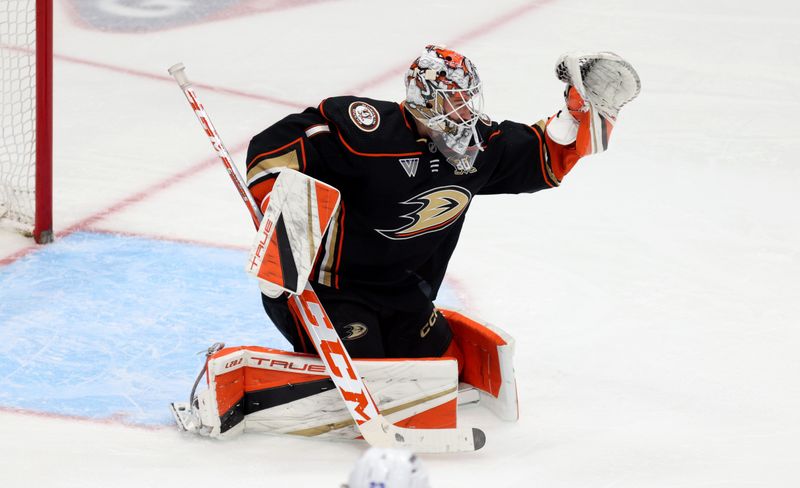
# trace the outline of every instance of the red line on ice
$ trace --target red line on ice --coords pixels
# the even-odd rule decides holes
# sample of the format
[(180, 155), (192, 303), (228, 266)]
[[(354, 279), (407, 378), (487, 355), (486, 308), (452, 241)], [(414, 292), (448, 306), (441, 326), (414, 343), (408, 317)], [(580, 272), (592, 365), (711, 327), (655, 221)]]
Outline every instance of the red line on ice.
[[(142, 71), (74, 57), (66, 55), (54, 55), (54, 58), (60, 61), (65, 61), (76, 64), (80, 64), (106, 70), (125, 74), (136, 77), (168, 82), (174, 84), (175, 82), (171, 76), (165, 75), (160, 75)], [(218, 93), (230, 95), (263, 101), (296, 109), (303, 109), (310, 105), (308, 104), (281, 99), (265, 95), (227, 88), (220, 87), (203, 83), (193, 82), (193, 86)]]
[(148, 239), (158, 241), (162, 241), (174, 243), (187, 244), (211, 248), (224, 249), (239, 251), (249, 251), (249, 246), (244, 245), (222, 244), (214, 242), (195, 239), (175, 238), (170, 238), (160, 235), (138, 232), (133, 232), (121, 231), (110, 229), (105, 229), (98, 227), (92, 227), (91, 231), (92, 233), (112, 235)]
[(125, 421), (124, 417), (113, 417), (98, 419), (76, 415), (61, 414), (24, 409), (13, 407), (0, 406), (0, 412), (42, 418), (47, 418), (65, 420), (78, 421), (95, 424), (112, 425), (116, 425), (136, 429), (154, 431), (159, 430), (174, 429), (174, 427), (163, 425), (154, 425), (136, 424)]
[[(537, 0), (521, 6), (475, 27), (444, 43), (453, 48), (460, 51), (459, 45), (464, 44), (486, 35), (500, 27), (508, 23), (519, 19), (519, 17), (554, 1), (555, 0)], [(347, 93), (359, 93), (367, 89), (394, 78), (400, 79), (400, 75), (406, 71), (411, 60), (407, 62), (390, 69), (379, 75), (351, 88)]]
[[(87, 229), (97, 222), (136, 203), (143, 201), (153, 195), (171, 187), (193, 176), (197, 173), (208, 168), (218, 165), (218, 158), (215, 156), (206, 159), (199, 163), (150, 186), (85, 219), (74, 224), (64, 230), (57, 233), (57, 237), (64, 237), (74, 232)], [(246, 145), (242, 144), (234, 148), (232, 152), (242, 150)]]
[[(142, 201), (196, 174), (217, 164), (217, 158), (214, 156), (165, 179), (118, 202), (57, 233), (57, 237), (62, 238), (79, 230), (87, 230), (95, 223), (134, 204)], [(448, 44), (465, 43), (483, 36), (510, 22), (517, 20), (522, 16), (534, 10), (553, 2), (555, 0), (537, 0), (522, 5), (495, 18), (478, 25), (450, 40)], [(104, 69), (142, 78), (175, 83), (170, 76), (150, 73), (64, 55), (54, 55), (59, 60)], [(310, 105), (277, 98), (199, 83), (192, 83), (197, 87), (224, 94), (259, 100), (300, 110)], [(401, 74), (408, 66), (404, 63), (343, 92), (358, 93)], [(37, 244), (0, 259), (0, 267), (9, 264), (37, 249)], [(232, 152), (245, 148), (247, 143), (242, 141)]]

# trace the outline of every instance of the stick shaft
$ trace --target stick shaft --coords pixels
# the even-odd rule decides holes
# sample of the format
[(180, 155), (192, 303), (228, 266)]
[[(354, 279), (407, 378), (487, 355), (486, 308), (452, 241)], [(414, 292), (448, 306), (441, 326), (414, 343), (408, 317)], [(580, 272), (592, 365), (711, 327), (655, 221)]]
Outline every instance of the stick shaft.
[(294, 308), (300, 318), (320, 357), (325, 364), (328, 371), (354, 420), (358, 426), (379, 416), (379, 410), (357, 370), (351, 358), (317, 296), (309, 283), (301, 293), (292, 296)]
[(256, 228), (258, 228), (263, 215), (257, 203), (248, 189), (245, 181), (233, 163), (232, 159), (219, 134), (198, 98), (189, 81), (182, 62), (170, 67), (169, 72), (179, 85), (210, 141), (212, 146), (224, 165), (242, 200), (247, 207)]
[[(320, 356), (325, 363), (330, 375), (356, 423), (360, 425), (379, 416), (378, 408), (363, 382), (362, 378), (354, 368), (352, 361), (316, 294), (309, 283), (301, 294), (293, 295), (292, 299)], [(169, 72), (180, 86), (211, 142), (212, 146), (226, 167), (231, 178), (249, 211), (257, 229), (263, 216), (241, 176), (234, 166), (231, 158), (210, 118), (199, 101), (186, 75), (184, 66), (180, 62), (170, 68)]]

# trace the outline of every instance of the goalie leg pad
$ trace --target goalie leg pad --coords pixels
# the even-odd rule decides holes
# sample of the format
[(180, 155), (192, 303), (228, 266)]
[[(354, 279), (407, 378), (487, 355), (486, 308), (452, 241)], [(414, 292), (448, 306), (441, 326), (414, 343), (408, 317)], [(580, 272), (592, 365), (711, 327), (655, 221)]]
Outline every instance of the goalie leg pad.
[[(222, 349), (209, 359), (206, 366), (209, 388), (197, 396), (202, 427), (192, 431), (213, 437), (224, 438), (247, 432), (255, 432), (344, 439), (356, 439), (360, 434), (325, 369), (323, 362), (318, 357), (260, 347), (250, 346)], [(457, 418), (457, 379), (456, 362), (448, 357), (420, 360), (355, 360), (357, 367), (383, 415), (397, 426), (409, 428), (455, 428)]]
[(480, 392), (480, 403), (484, 405), (501, 419), (508, 421), (517, 421), (519, 417), (518, 402), (515, 374), (513, 365), (514, 341), (512, 337), (497, 327), (480, 323), (454, 311), (441, 310), (447, 319), (464, 360), (463, 369), (461, 376), (462, 381), (475, 387)]

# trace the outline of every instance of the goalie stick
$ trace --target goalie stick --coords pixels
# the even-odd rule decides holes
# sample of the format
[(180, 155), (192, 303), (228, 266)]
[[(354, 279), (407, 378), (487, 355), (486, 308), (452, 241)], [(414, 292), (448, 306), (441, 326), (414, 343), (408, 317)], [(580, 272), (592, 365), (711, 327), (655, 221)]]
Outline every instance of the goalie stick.
[[(485, 435), (481, 429), (465, 427), (449, 429), (411, 429), (395, 426), (380, 413), (362, 378), (353, 366), (353, 362), (309, 282), (301, 292), (293, 294), (291, 300), (297, 308), (305, 328), (337, 389), (365, 440), (372, 446), (405, 448), (417, 452), (453, 452), (478, 450), (485, 444)], [(174, 77), (189, 102), (212, 145), (225, 166), (232, 181), (248, 209), (255, 226), (259, 227), (263, 215), (240, 174), (233, 165), (232, 160), (217, 131), (196, 95), (185, 73), (185, 67), (181, 62), (169, 68), (170, 75)]]
[(178, 63), (169, 68), (168, 72), (176, 80), (203, 128), (217, 154), (224, 165), (241, 198), (247, 207), (256, 228), (259, 227), (263, 214), (245, 184), (241, 175), (233, 164), (233, 160), (201, 103), (197, 99), (196, 95), (185, 73), (185, 67), (182, 63)]

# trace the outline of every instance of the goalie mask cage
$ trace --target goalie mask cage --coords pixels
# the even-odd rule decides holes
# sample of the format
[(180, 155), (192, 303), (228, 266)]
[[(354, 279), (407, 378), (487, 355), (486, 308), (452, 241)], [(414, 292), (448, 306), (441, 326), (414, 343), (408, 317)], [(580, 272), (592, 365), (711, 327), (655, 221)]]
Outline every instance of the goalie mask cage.
[(13, 223), (14, 227), (41, 243), (52, 242), (52, 0), (0, 0), (0, 112), (0, 220)]

